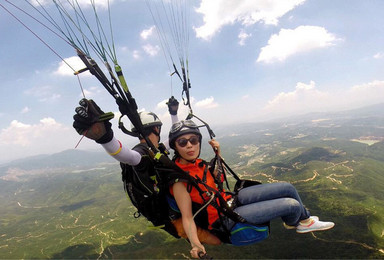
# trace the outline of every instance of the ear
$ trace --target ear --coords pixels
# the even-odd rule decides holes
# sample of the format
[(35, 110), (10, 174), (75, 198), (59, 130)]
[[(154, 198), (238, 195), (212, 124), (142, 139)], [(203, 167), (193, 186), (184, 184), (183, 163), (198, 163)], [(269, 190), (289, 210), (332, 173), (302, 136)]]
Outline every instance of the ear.
[(158, 126), (154, 126), (152, 130), (154, 133), (160, 134), (161, 130), (162, 129)]

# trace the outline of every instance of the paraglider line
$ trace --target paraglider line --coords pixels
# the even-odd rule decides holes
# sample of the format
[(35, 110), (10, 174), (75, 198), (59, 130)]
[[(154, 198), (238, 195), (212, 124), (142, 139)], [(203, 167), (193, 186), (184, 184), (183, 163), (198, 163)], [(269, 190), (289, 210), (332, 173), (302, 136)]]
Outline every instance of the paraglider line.
[(79, 145), (83, 139), (86, 135), (88, 131), (88, 128), (84, 133), (80, 139), (77, 143), (74, 149), (76, 149)]
[(53, 48), (34, 32), (24, 23), (11, 12), (3, 5), (1, 3), (0, 6), (22, 25), (29, 31), (38, 39), (47, 47), (58, 57), (70, 68), (74, 71), (75, 71), (64, 59), (64, 58), (59, 55)]

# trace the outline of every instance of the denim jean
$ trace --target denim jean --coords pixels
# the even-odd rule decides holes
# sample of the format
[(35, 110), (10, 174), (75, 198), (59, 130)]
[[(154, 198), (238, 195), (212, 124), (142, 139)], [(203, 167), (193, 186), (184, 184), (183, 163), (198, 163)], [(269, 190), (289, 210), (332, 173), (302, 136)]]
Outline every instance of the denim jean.
[[(294, 186), (289, 183), (283, 182), (279, 182), (277, 183), (271, 183), (256, 185), (242, 189), (239, 193), (237, 198), (238, 200), (238, 204), (234, 211), (236, 212), (250, 223), (257, 224), (265, 223), (275, 218), (281, 217), (281, 218), (287, 225), (296, 226), (300, 220), (306, 219), (310, 217), (309, 211), (305, 208), (297, 191)], [(232, 221), (227, 219), (224, 224), (229, 228), (234, 224)]]

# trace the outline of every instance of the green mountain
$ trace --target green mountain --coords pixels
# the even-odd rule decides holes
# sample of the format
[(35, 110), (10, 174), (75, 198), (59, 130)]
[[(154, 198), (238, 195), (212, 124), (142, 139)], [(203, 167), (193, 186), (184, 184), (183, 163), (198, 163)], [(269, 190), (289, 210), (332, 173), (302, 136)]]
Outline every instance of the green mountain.
[[(226, 161), (240, 176), (265, 182), (288, 181), (295, 185), (309, 210), (322, 219), (334, 221), (336, 225), (332, 230), (306, 234), (298, 234), (293, 230), (285, 230), (279, 218), (271, 222), (271, 234), (268, 239), (255, 245), (236, 247), (231, 245), (207, 246), (207, 252), (216, 259), (295, 258), (317, 258), (384, 259), (384, 135), (382, 130), (384, 126), (384, 109), (379, 111), (371, 108), (335, 114), (309, 115), (300, 120), (238, 125), (224, 128), (214, 128)], [(45, 258), (80, 259), (112, 258), (117, 259), (172, 259), (189, 258), (189, 244), (184, 239), (177, 240), (160, 230), (153, 229), (145, 219), (133, 217), (135, 211), (123, 191), (119, 166), (106, 154), (71, 150), (58, 154), (29, 158), (2, 165), (0, 171), (0, 258), (5, 259)], [(202, 157), (208, 159), (213, 155), (207, 144), (202, 150)]]
[(109, 163), (114, 162), (114, 158), (106, 156), (104, 152), (92, 152), (75, 149), (70, 149), (72, 150), (68, 150), (54, 154), (48, 155), (39, 155), (17, 160), (7, 163), (0, 165), (0, 176), (4, 175), (9, 168), (16, 168), (25, 170), (29, 170), (47, 168), (56, 168), (79, 167), (94, 166), (95, 164), (99, 164), (100, 162)]

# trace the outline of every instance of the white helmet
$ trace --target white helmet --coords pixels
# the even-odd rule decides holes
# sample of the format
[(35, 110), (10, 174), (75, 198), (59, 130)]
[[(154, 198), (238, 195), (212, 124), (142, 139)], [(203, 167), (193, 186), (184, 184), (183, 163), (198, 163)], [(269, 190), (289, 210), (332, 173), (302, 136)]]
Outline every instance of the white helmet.
[[(139, 112), (139, 114), (144, 130), (150, 130), (151, 133), (152, 128), (156, 126), (161, 127), (162, 125), (162, 123), (156, 114), (150, 112), (142, 111), (144, 112)], [(135, 133), (137, 133), (137, 130), (133, 124), (131, 124), (131, 131)]]

